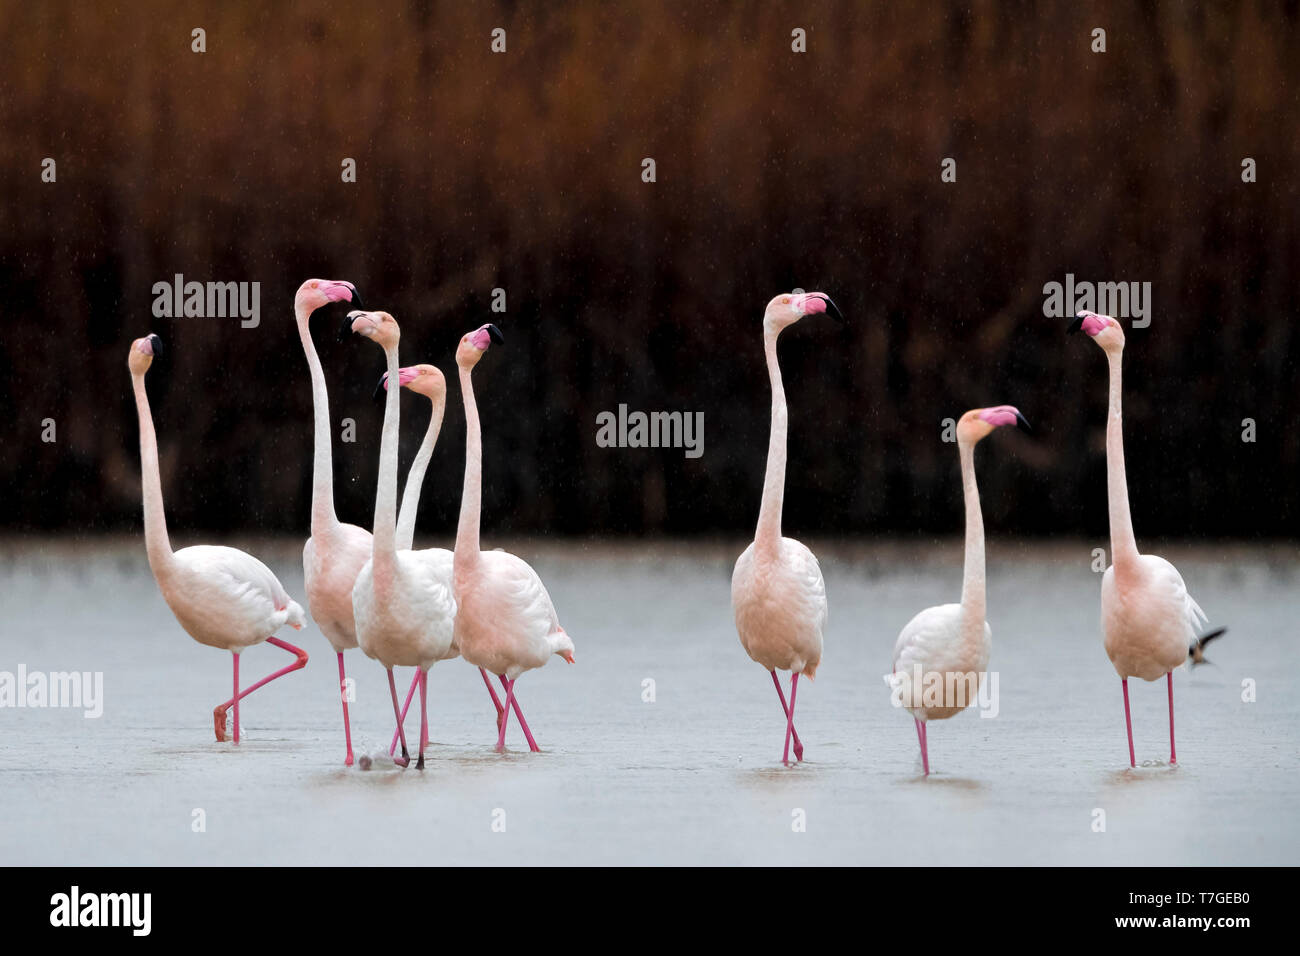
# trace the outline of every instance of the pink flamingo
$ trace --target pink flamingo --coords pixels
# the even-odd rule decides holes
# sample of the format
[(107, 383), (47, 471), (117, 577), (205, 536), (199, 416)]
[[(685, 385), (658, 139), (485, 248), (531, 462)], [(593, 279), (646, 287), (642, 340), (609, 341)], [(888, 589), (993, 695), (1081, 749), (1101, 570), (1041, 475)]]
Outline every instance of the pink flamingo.
[(1136, 766), (1128, 694), (1128, 677), (1133, 676), (1152, 682), (1163, 676), (1167, 681), (1170, 740), (1170, 765), (1176, 764), (1172, 671), (1186, 660), (1197, 657), (1203, 644), (1223, 633), (1223, 628), (1198, 637), (1208, 618), (1189, 593), (1181, 576), (1174, 566), (1163, 558), (1138, 553), (1130, 511), (1123, 453), (1121, 368), (1125, 337), (1121, 325), (1112, 317), (1082, 310), (1071, 323), (1069, 332), (1084, 331), (1106, 354), (1109, 367), (1109, 411), (1106, 436), (1108, 502), (1113, 564), (1106, 570), (1102, 582), (1101, 601), (1105, 651), (1121, 679), (1131, 768)]
[[(418, 667), (421, 708), (421, 732), (416, 769), (423, 769), (427, 726), (427, 671), (433, 664), (450, 656), (456, 606), (450, 586), (448, 569), (438, 556), (397, 548), (397, 485), (400, 402), (398, 388), (387, 390), (381, 444), (371, 560), (362, 567), (352, 591), (359, 646), (367, 656), (379, 661), (386, 669), (402, 747), (402, 757), (395, 761), (401, 766), (409, 765), (409, 754), (402, 725), (393, 670), (396, 665)], [(389, 381), (399, 380), (398, 349), (401, 329), (388, 312), (349, 312), (353, 331), (383, 347), (387, 361)]]
[(963, 584), (960, 604), (933, 606), (917, 614), (902, 630), (894, 648), (893, 665), (895, 699), (914, 716), (925, 776), (929, 775), (927, 721), (951, 718), (975, 700), (986, 670), (991, 647), (991, 630), (986, 620), (984, 531), (974, 464), (974, 446), (998, 426), (1015, 425), (1029, 431), (1028, 423), (1015, 407), (1005, 405), (967, 411), (958, 422), (956, 431), (964, 495), (966, 528)]
[[(732, 605), (739, 638), (748, 655), (770, 672), (787, 721), (783, 762), (787, 764), (792, 737), (797, 761), (802, 760), (803, 746), (792, 723), (799, 675), (813, 679), (821, 660), (828, 609), (824, 581), (815, 555), (801, 542), (781, 535), (781, 518), (785, 477), (788, 412), (777, 354), (777, 339), (782, 330), (808, 315), (827, 313), (841, 321), (844, 316), (825, 293), (814, 292), (779, 294), (768, 303), (763, 316), (763, 341), (772, 394), (770, 439), (762, 499), (755, 539), (736, 561), (732, 579)], [(776, 670), (792, 671), (788, 708)]]
[[(398, 550), (412, 548), (421, 487), (433, 449), (436, 444), (445, 410), (446, 384), (442, 372), (432, 365), (422, 364), (399, 369), (399, 385), (431, 400), (431, 417), (424, 438), (410, 467), (403, 494), (396, 536)], [(450, 587), (453, 553), (445, 549), (422, 549), (418, 553), (437, 563)], [(494, 705), (499, 726), (503, 709), (485, 669), (478, 669)], [(421, 677), (418, 670), (413, 678), (400, 714), (403, 724)], [(528, 730), (517, 700), (514, 700), (514, 711), (527, 735)], [(396, 752), (400, 734), (396, 727), (390, 744), (390, 756)], [(377, 395), (388, 388), (388, 376), (385, 372), (376, 390)], [(448, 657), (458, 657), (459, 649), (454, 640)]]
[(352, 604), (352, 590), (356, 577), (371, 554), (371, 533), (360, 527), (340, 522), (335, 511), (332, 483), (332, 450), (328, 395), (323, 371), (308, 327), (313, 311), (329, 303), (343, 301), (361, 304), (355, 286), (345, 281), (309, 279), (300, 286), (295, 297), (295, 314), (299, 335), (310, 372), (314, 415), (314, 443), (311, 535), (304, 546), (303, 557), (305, 587), (311, 615), (336, 652), (346, 743), (345, 765), (352, 766), (354, 759), (351, 738), (343, 651), (358, 647)]
[[(456, 355), (465, 408), (467, 432), (464, 486), (454, 554), (454, 587), (457, 604), (454, 635), (463, 657), (472, 664), (498, 675), (507, 694), (498, 730), (497, 752), (504, 752), (506, 728), (512, 706), (519, 715), (514, 694), (515, 681), (522, 672), (543, 666), (553, 653), (574, 664), (574, 643), (560, 625), (549, 595), (536, 572), (520, 558), (502, 551), (480, 551), (482, 450), (479, 418), (470, 373), (492, 342), (504, 343), (498, 327), (488, 324), (462, 337)], [(532, 751), (539, 749), (520, 714), (521, 725)]]
[[(200, 644), (231, 651), (233, 659), (233, 697), (214, 712), (222, 716), (216, 728), (218, 741), (224, 741), (224, 709), (234, 706), (233, 737), (235, 745), (240, 741), (239, 699), (281, 676), (306, 665), (308, 653), (273, 636), (285, 623), (299, 630), (306, 624), (305, 614), (266, 565), (246, 552), (223, 546), (192, 546), (173, 552), (168, 538), (160, 477), (156, 436), (145, 386), (145, 376), (155, 356), (161, 354), (161, 340), (152, 333), (131, 343), (128, 359), (139, 421), (146, 548), (150, 566), (163, 597), (184, 630)], [(264, 640), (295, 655), (295, 662), (239, 691), (239, 656), (242, 650)]]

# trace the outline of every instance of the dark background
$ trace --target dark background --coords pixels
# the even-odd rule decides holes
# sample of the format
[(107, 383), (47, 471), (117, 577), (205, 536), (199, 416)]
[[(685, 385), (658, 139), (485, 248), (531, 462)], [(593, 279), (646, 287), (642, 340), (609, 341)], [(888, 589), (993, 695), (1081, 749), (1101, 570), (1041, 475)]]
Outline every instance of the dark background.
[[(999, 433), (982, 445), (978, 465), (986, 519), (994, 534), (1105, 534), (1105, 365), (1101, 351), (1041, 314), (1046, 281), (1152, 281), (1152, 326), (1128, 332), (1125, 403), (1130, 484), (1138, 536), (1266, 538), (1297, 536), (1297, 192), (1299, 3), (856, 3), (426, 4), (93, 4), (0, 2), (0, 285), (5, 299), (0, 371), (0, 528), (26, 532), (135, 530), (140, 526), (137, 429), (125, 361), (130, 339), (154, 330), (172, 347), (149, 374), (172, 532), (306, 531), (311, 478), (311, 393), (291, 311), (293, 290), (307, 277), (348, 279), (403, 324), (402, 363), (436, 362), (452, 380), (447, 422), (425, 486), (420, 533), (450, 535), (459, 503), (464, 431), (452, 354), (460, 334), (494, 319), (508, 338), (475, 372), (485, 428), (485, 530), (569, 535), (750, 534), (757, 514), (770, 411), (759, 318), (769, 297), (795, 286), (832, 293), (850, 322), (808, 319), (781, 336), (791, 427), (785, 530), (792, 535), (951, 532), (962, 527), (956, 447), (940, 442), (940, 420), (981, 404), (1016, 403), (1038, 429), (1035, 438)], [(371, 343), (335, 340), (340, 313), (312, 322), (331, 391), (339, 515), (370, 525), (381, 409), (369, 400), (383, 357)], [(245, 331), (236, 319), (153, 319), (151, 286), (180, 272), (193, 281), (261, 281), (262, 326)], [(705, 453), (597, 448), (595, 416), (622, 403), (633, 409), (705, 412)], [(406, 396), (402, 469), (424, 429), (428, 404)], [(357, 444), (337, 441), (342, 416), (358, 419)], [(494, 286), (508, 290), (507, 314), (487, 311)], [(509, 52), (492, 55), (489, 32), (507, 28)], [(58, 184), (39, 181), (44, 156), (58, 160)], [(808, 30), (808, 54), (790, 52), (792, 28)], [(358, 183), (340, 183), (342, 158), (358, 160)], [(940, 183), (942, 158), (957, 159), (958, 183)], [(193, 27), (206, 28), (208, 53), (190, 52)], [(1108, 53), (1089, 52), (1095, 26), (1106, 28)], [(658, 183), (641, 182), (641, 158), (656, 159)], [(58, 443), (39, 441), (44, 417), (57, 420)], [(1257, 159), (1258, 183), (1240, 181), (1245, 156)], [(1240, 441), (1245, 417), (1258, 421), (1258, 442)]]

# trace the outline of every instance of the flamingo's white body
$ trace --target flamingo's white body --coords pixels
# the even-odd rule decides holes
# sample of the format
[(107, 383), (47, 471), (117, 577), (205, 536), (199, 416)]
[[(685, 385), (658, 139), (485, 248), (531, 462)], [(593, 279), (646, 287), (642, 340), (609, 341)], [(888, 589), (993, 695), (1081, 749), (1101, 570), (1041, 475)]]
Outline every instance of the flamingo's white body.
[[(372, 543), (372, 556), (359, 571), (352, 594), (359, 646), (367, 656), (379, 661), (386, 668), (402, 745), (401, 766), (409, 762), (392, 669), (396, 666), (413, 666), (419, 669), (421, 708), (421, 735), (417, 768), (423, 768), (425, 740), (427, 736), (427, 670), (436, 662), (450, 656), (456, 606), (441, 556), (397, 549), (397, 463), (400, 408), (399, 388), (387, 390), (380, 451), (379, 476)], [(353, 330), (381, 345), (387, 358), (389, 381), (399, 381), (398, 350), (400, 331), (392, 316), (382, 312), (352, 312)]]
[[(772, 393), (771, 428), (763, 493), (755, 539), (738, 558), (733, 571), (731, 591), (734, 617), (740, 642), (750, 657), (770, 672), (787, 720), (783, 762), (787, 762), (792, 737), (797, 760), (802, 760), (803, 746), (792, 724), (799, 675), (813, 679), (821, 661), (828, 606), (824, 581), (816, 557), (804, 544), (780, 534), (787, 450), (788, 412), (777, 353), (777, 339), (781, 331), (805, 315), (829, 312), (839, 318), (839, 311), (824, 293), (792, 293), (775, 297), (765, 309), (763, 326), (765, 355)], [(791, 670), (790, 700), (787, 708), (776, 670)]]
[[(465, 660), (500, 676), (507, 695), (498, 735), (497, 750), (503, 752), (510, 708), (514, 705), (514, 685), (520, 673), (543, 666), (554, 653), (573, 663), (574, 642), (560, 625), (553, 604), (539, 576), (523, 559), (502, 551), (483, 552), (480, 548), (482, 453), (480, 424), (470, 373), (492, 341), (503, 342), (500, 331), (493, 325), (486, 325), (462, 338), (456, 355), (465, 408), (467, 433), (465, 475), (454, 557), (454, 589), (458, 609), (455, 624), (456, 641)], [(522, 725), (532, 751), (538, 749), (527, 727)]]
[(354, 758), (351, 742), (347, 695), (343, 689), (346, 679), (343, 651), (358, 647), (352, 604), (352, 590), (356, 577), (371, 552), (371, 533), (360, 527), (339, 521), (335, 511), (332, 484), (332, 450), (328, 395), (324, 374), (310, 331), (310, 317), (315, 310), (333, 301), (359, 302), (355, 287), (350, 282), (310, 279), (301, 285), (295, 297), (295, 319), (311, 379), (314, 421), (313, 485), (311, 515), (311, 534), (303, 550), (304, 583), (311, 615), (336, 653), (345, 730), (346, 751), (345, 764), (351, 766)]
[[(213, 711), (217, 740), (225, 740), (225, 711), (234, 706), (234, 743), (240, 740), (239, 700), (270, 681), (307, 664), (307, 653), (272, 636), (286, 624), (300, 630), (306, 623), (305, 613), (263, 561), (232, 547), (197, 545), (172, 552), (166, 527), (156, 437), (145, 385), (145, 375), (161, 343), (155, 334), (133, 341), (128, 362), (138, 412), (146, 545), (150, 566), (166, 603), (187, 633), (201, 644), (233, 652), (233, 698)], [(267, 641), (295, 654), (295, 662), (241, 692), (239, 688), (239, 653), (248, 647)]]
[(1104, 648), (1122, 682), (1131, 767), (1136, 765), (1127, 684), (1129, 676), (1151, 681), (1167, 678), (1170, 733), (1170, 765), (1176, 764), (1172, 677), (1173, 670), (1198, 652), (1202, 641), (1218, 635), (1199, 635), (1208, 618), (1190, 594), (1179, 572), (1167, 559), (1138, 553), (1129, 504), (1123, 446), (1122, 411), (1122, 357), (1125, 340), (1123, 330), (1114, 318), (1087, 311), (1078, 314), (1069, 331), (1083, 330), (1105, 351), (1109, 366), (1109, 404), (1106, 440), (1108, 505), (1113, 563), (1103, 575), (1101, 601)]
[(974, 465), (974, 445), (1000, 425), (1027, 425), (1018, 410), (1009, 405), (967, 411), (956, 426), (961, 468), (966, 525), (962, 596), (960, 603), (935, 606), (921, 611), (905, 626), (897, 639), (893, 654), (894, 695), (897, 702), (914, 716), (924, 773), (929, 774), (927, 722), (950, 718), (974, 703), (985, 674), (991, 650), (991, 629), (986, 619), (985, 546), (981, 507)]

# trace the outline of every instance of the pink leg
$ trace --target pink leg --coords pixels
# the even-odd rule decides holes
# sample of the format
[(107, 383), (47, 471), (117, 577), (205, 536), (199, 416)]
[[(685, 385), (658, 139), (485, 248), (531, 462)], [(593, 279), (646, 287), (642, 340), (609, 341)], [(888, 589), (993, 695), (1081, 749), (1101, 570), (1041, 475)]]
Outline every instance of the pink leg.
[(1167, 673), (1168, 687), (1169, 714), (1170, 730), (1170, 746), (1171, 750), (1170, 763), (1172, 765), (1176, 764), (1175, 736), (1174, 731), (1174, 711), (1173, 702), (1172, 671)]
[(790, 707), (787, 717), (787, 728), (783, 756), (783, 763), (788, 763), (790, 745), (793, 732), (793, 716), (797, 691), (798, 673), (793, 673), (791, 682)]
[(427, 706), (427, 670), (419, 669), (417, 673), (420, 691), (421, 719), (421, 740), (417, 764), (417, 770), (424, 770), (424, 750), (428, 735)]
[(354, 758), (350, 736), (350, 728), (348, 704), (346, 693), (346, 681), (343, 656), (341, 651), (337, 653), (339, 674), (339, 689), (342, 703), (347, 751), (345, 762), (345, 766), (353, 766)]
[(506, 689), (506, 700), (503, 709), (503, 715), (499, 730), (499, 736), (496, 751), (499, 753), (503, 753), (505, 749), (505, 736), (510, 710), (513, 700), (513, 688), (515, 681), (506, 679), (502, 674), (501, 678)]
[[(535, 741), (523, 716), (517, 698), (511, 693), (507, 693), (510, 697), (514, 712), (520, 724), (524, 734), (532, 752), (539, 752), (539, 748)], [(506, 684), (506, 678), (502, 674), (500, 679), (505, 686)], [(513, 687), (513, 681), (507, 689), (511, 691)]]
[(914, 718), (918, 735), (918, 739), (920, 746), (923, 765), (923, 772), (925, 776), (929, 776), (928, 753), (928, 742), (926, 724), (918, 719)]
[(1133, 741), (1131, 727), (1131, 721), (1127, 681), (1127, 677), (1122, 680), (1126, 722), (1126, 726), (1130, 759), (1130, 766), (1135, 768), (1135, 758)]
[(267, 642), (295, 654), (297, 658), (295, 662), (271, 674), (242, 691), (238, 691), (231, 699), (214, 708), (214, 726), (217, 741), (225, 741), (225, 714), (232, 705), (237, 705), (237, 700), (250, 694), (271, 681), (290, 672), (304, 667), (309, 659), (307, 653), (303, 650), (271, 636)]
[(404, 730), (398, 705), (396, 685), (392, 669), (388, 668), (387, 670), (395, 716), (397, 722), (402, 752), (401, 758), (394, 757), (394, 761), (398, 766), (405, 767), (409, 765), (409, 754), (404, 734)]
[(485, 669), (480, 666), (479, 671), (492, 699), (496, 712), (496, 721), (499, 728), (501, 722), (503, 711), (502, 705), (493, 687), (490, 679)]
[[(775, 670), (774, 669), (770, 672), (784, 712), (789, 720), (790, 714), (787, 707), (785, 697)], [(794, 750), (797, 760), (801, 761), (803, 754), (803, 746), (797, 733), (794, 729), (791, 721), (791, 730), (794, 746)]]
[(234, 726), (234, 743), (238, 745), (240, 738), (239, 709), (239, 700), (240, 696), (239, 689), (239, 652), (233, 652), (233, 684)]
[[(414, 675), (405, 701), (400, 710), (399, 726), (403, 725), (410, 705), (419, 684), (420, 673), (418, 669)], [(397, 746), (399, 735), (396, 728), (390, 746), (390, 756), (394, 754)]]

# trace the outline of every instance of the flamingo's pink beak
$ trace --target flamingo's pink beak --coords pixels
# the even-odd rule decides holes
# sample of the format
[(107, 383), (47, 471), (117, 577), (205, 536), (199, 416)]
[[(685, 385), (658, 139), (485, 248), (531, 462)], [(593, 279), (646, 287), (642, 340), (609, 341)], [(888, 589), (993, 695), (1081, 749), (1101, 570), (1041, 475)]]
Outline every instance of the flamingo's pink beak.
[(1029, 424), (1022, 414), (1014, 406), (1002, 405), (983, 409), (978, 417), (982, 420), (996, 427), (1013, 425), (1025, 431), (1031, 431)]
[[(417, 378), (419, 374), (418, 370), (413, 367), (404, 367), (399, 370), (399, 387), (404, 387), (408, 385)], [(374, 393), (374, 397), (378, 398), (381, 392), (386, 392), (388, 388), (388, 373), (384, 372), (377, 385)]]
[(572, 651), (564, 651), (561, 656), (565, 660), (569, 663), (572, 664), (576, 663), (574, 655)]
[(804, 316), (825, 313), (839, 321), (844, 321), (844, 317), (839, 309), (827, 294), (820, 292), (810, 292), (796, 295), (793, 303), (796, 309)]
[(495, 343), (499, 345), (504, 344), (504, 337), (500, 330), (493, 324), (485, 324), (469, 335), (469, 343), (481, 351), (486, 351), (491, 344)]
[(329, 302), (348, 301), (359, 307), (363, 304), (361, 298), (353, 283), (341, 280), (329, 282), (323, 291)]
[(1072, 333), (1082, 330), (1091, 337), (1095, 337), (1108, 327), (1112, 320), (1093, 312), (1081, 311), (1076, 316), (1066, 331)]
[(138, 350), (142, 354), (152, 356), (160, 356), (162, 353), (162, 345), (161, 340), (158, 335), (151, 333), (139, 340)]

